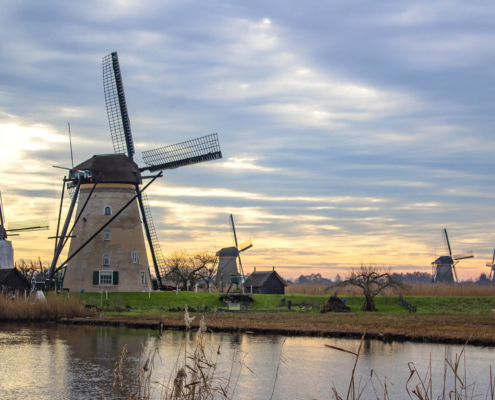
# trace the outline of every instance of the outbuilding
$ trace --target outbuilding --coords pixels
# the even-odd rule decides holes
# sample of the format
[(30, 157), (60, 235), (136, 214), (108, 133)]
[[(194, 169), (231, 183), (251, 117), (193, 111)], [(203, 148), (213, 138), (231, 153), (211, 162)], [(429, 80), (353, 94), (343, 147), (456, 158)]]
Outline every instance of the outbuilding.
[(273, 269), (273, 271), (261, 271), (257, 272), (255, 271), (248, 277), (244, 283), (244, 293), (261, 294), (285, 294), (285, 288), (287, 284), (279, 274)]
[(21, 291), (28, 290), (32, 287), (30, 283), (17, 268), (0, 268), (0, 291), (9, 291), (7, 292), (16, 291)]

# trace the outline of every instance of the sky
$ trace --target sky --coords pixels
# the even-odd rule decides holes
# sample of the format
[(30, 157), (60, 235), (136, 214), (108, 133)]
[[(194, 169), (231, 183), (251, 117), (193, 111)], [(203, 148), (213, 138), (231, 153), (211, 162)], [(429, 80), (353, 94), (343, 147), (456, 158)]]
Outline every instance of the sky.
[(275, 267), (286, 279), (317, 272), (330, 279), (362, 263), (390, 267), (398, 272), (415, 271), (431, 272), (431, 261), (445, 253), (440, 230), (447, 228), (454, 254), (472, 250), (476, 258), (461, 261), (456, 270), (462, 280), (490, 271), (484, 263), (492, 258), (495, 241), (494, 186), (495, 69), (495, 4), (488, 2), (443, 1), (239, 1), (173, 1), (127, 0), (70, 2), (47, 0), (0, 0), (0, 185), (7, 222), (42, 216), (50, 217), (51, 230), (12, 237), (16, 259), (40, 257), (48, 262), (53, 255), (53, 240), (46, 239), (54, 234), (64, 171), (51, 166), (71, 166), (67, 123), (71, 124), (74, 158), (76, 165), (96, 154), (113, 153), (103, 94), (101, 60), (107, 54), (118, 51), (138, 164), (144, 166), (140, 152), (218, 132), (224, 159), (168, 171), (147, 190), (155, 224), (164, 254), (178, 249), (215, 251), (231, 244), (229, 215), (233, 213), (239, 241), (252, 239), (254, 246), (241, 255), (245, 273)]

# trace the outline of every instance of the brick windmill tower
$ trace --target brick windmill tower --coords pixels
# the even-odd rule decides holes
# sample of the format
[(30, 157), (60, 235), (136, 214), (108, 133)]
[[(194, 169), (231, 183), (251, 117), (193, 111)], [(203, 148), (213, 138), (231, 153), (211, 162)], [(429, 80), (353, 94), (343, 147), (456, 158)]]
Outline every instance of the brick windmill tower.
[[(189, 141), (141, 153), (146, 166), (141, 168), (133, 161), (134, 147), (117, 52), (103, 58), (103, 78), (105, 98), (110, 128), (115, 154), (96, 155), (71, 169), (68, 178), (64, 179), (72, 195), (71, 205), (60, 233), (60, 215), (58, 224), (54, 256), (50, 270), (47, 284), (50, 288), (54, 283), (73, 292), (106, 290), (111, 291), (130, 291), (135, 292), (150, 289), (151, 281), (145, 238), (149, 246), (155, 273), (159, 286), (164, 286), (165, 264), (154, 226), (145, 190), (166, 170), (222, 158), (217, 135), (213, 134)], [(65, 245), (70, 238), (69, 257), (59, 265), (58, 260)], [(69, 231), (69, 225), (78, 200), (75, 222)], [(142, 176), (144, 171), (149, 171), (152, 175)], [(142, 183), (149, 180), (143, 188)]]

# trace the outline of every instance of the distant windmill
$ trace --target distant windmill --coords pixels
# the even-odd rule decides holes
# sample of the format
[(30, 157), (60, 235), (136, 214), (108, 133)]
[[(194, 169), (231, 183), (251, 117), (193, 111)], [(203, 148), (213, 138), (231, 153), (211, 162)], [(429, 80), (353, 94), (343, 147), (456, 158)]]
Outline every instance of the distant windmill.
[[(220, 249), (217, 253), (219, 259), (218, 270), (216, 278), (216, 283), (221, 286), (222, 290), (224, 285), (230, 286), (232, 280), (231, 276), (238, 277), (239, 273), (243, 279), (244, 275), (240, 254), (253, 246), (251, 239), (248, 240), (238, 245), (237, 235), (236, 232), (233, 217), (231, 213), (230, 220), (233, 238), (233, 246)], [(239, 270), (237, 264), (237, 259), (239, 263)], [(242, 282), (237, 282), (237, 284), (242, 284)]]
[(6, 239), (9, 236), (18, 236), (18, 233), (13, 233), (7, 234), (7, 232), (26, 232), (44, 230), (49, 230), (49, 222), (48, 218), (43, 218), (28, 220), (13, 222), (8, 224), (8, 229), (5, 228), (5, 213), (3, 207), (3, 200), (0, 192), (0, 268), (14, 268), (14, 254), (12, 243)]
[(490, 261), (488, 261), (486, 262), (486, 266), (490, 268), (489, 280), (490, 279), (492, 279), (492, 275), (494, 275), (493, 277), (495, 281), (495, 274), (494, 276), (495, 266), (495, 249), (494, 247), (494, 251), (491, 263)]
[(458, 280), (455, 267), (460, 260), (474, 257), (472, 251), (456, 255), (452, 255), (451, 248), (446, 229), (442, 229), (442, 235), (444, 242), (445, 248), (449, 255), (447, 256), (442, 256), (436, 259), (432, 264), (432, 274), (434, 278), (434, 282), (440, 282), (449, 283), (458, 282)]
[[(149, 289), (151, 285), (148, 259), (143, 232), (143, 226), (149, 246), (159, 287), (163, 287), (166, 267), (154, 226), (147, 197), (144, 192), (153, 181), (162, 176), (162, 171), (222, 158), (217, 133), (142, 153), (145, 167), (139, 168), (133, 159), (135, 151), (118, 57), (115, 51), (103, 58), (103, 85), (110, 130), (115, 154), (96, 155), (70, 170), (68, 178), (64, 179), (70, 189), (74, 188), (69, 209), (62, 228), (59, 233), (61, 215), (58, 222), (54, 256), (47, 279), (48, 288), (52, 285), (57, 271), (65, 269), (61, 283), (63, 287), (72, 291), (127, 291), (136, 292)], [(58, 261), (69, 238), (71, 239), (68, 258), (59, 265)], [(78, 197), (79, 201), (74, 224), (69, 231), (69, 226)], [(145, 171), (159, 173), (146, 176), (140, 174)], [(144, 179), (151, 180), (141, 188)]]

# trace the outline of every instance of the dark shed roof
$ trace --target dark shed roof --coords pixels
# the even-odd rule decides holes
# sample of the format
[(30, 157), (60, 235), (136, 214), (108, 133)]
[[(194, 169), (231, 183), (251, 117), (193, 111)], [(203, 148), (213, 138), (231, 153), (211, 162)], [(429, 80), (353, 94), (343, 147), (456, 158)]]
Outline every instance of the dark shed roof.
[(288, 286), (286, 282), (283, 279), (276, 271), (260, 271), (258, 272), (254, 272), (248, 277), (244, 283), (244, 286), (247, 287), (251, 286), (256, 287), (262, 287), (266, 281), (271, 277), (269, 276), (275, 275), (281, 282), (284, 286)]
[(7, 285), (7, 284), (11, 279), (12, 275), (16, 275), (30, 288), (31, 284), (17, 268), (0, 268), (0, 285)]
[(139, 168), (135, 162), (124, 154), (110, 154), (108, 155), (96, 155), (80, 164), (75, 167), (75, 169), (84, 170), (89, 170), (92, 176), (96, 178), (101, 171), (102, 175), (99, 182), (103, 183), (120, 183), (141, 184), (142, 182)]

